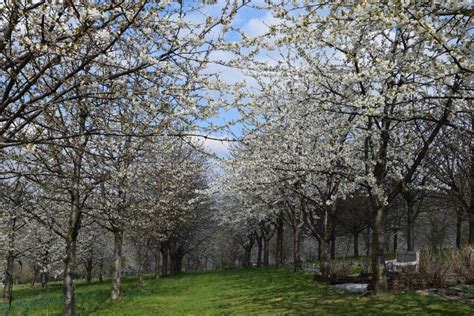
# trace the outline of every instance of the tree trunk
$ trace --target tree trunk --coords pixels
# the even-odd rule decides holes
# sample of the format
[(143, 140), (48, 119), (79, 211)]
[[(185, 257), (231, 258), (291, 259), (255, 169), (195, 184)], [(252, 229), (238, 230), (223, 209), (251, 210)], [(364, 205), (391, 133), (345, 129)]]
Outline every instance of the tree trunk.
[(80, 229), (81, 219), (81, 211), (79, 195), (76, 189), (71, 193), (72, 209), (70, 215), (68, 226), (68, 230), (66, 238), (66, 244), (64, 264), (63, 292), (64, 296), (64, 316), (71, 316), (75, 315), (75, 287), (74, 282), (76, 263), (76, 251), (77, 237)]
[(257, 267), (261, 267), (262, 263), (262, 258), (263, 248), (262, 237), (261, 237), (257, 239)]
[(168, 242), (165, 242), (161, 243), (162, 260), (161, 275), (163, 276), (167, 276), (169, 273), (169, 268), (168, 270), (169, 262), (169, 246)]
[(317, 239), (318, 247), (318, 259), (320, 262), (321, 258), (321, 242), (319, 238)]
[[(381, 294), (387, 291), (387, 282), (384, 258), (384, 234), (385, 204), (387, 201), (385, 197), (381, 196), (381, 192), (373, 192), (370, 188), (369, 192), (371, 196), (372, 214), (372, 227), (373, 231), (372, 246), (372, 275), (373, 291), (375, 295)], [(383, 117), (381, 123), (382, 128), (380, 133), (379, 146), (376, 156), (376, 162), (371, 174), (375, 177), (376, 186), (382, 191), (387, 172), (388, 150), (390, 139), (390, 129), (389, 108), (385, 103), (383, 113)], [(368, 151), (370, 150), (371, 136), (366, 139), (366, 158), (368, 158)], [(373, 124), (369, 116), (369, 126)]]
[(71, 316), (75, 315), (75, 289), (74, 280), (75, 272), (76, 250), (76, 242), (75, 238), (67, 240), (66, 250), (65, 252), (66, 254), (64, 262), (64, 275), (63, 284), (64, 306), (64, 316)]
[(269, 258), (270, 252), (270, 248), (269, 250), (270, 244), (270, 240), (268, 239), (264, 239), (263, 250), (263, 266), (267, 267), (270, 266)]
[(89, 284), (92, 282), (92, 269), (87, 268), (86, 275), (86, 283)]
[(170, 275), (174, 275), (175, 273), (175, 257), (171, 254), (170, 253), (169, 259), (169, 263), (168, 274)]
[(294, 272), (300, 271), (302, 270), (301, 257), (300, 252), (301, 242), (300, 237), (301, 239), (301, 233), (299, 225), (295, 224), (297, 225), (293, 225), (293, 268)]
[(384, 216), (384, 207), (380, 204), (374, 208), (373, 221), (373, 227), (372, 250), (372, 278), (374, 294), (378, 295), (383, 293), (387, 291), (387, 282), (385, 265), (384, 246), (384, 224), (383, 220)]
[(86, 281), (89, 285), (91, 283), (92, 279), (93, 261), (93, 259), (92, 258), (88, 258), (86, 262)]
[(462, 221), (462, 217), (458, 210), (457, 209), (456, 224), (456, 246), (459, 250), (461, 247), (461, 235)]
[(407, 236), (406, 234), (407, 242), (407, 251), (412, 251), (414, 250), (413, 235), (413, 225), (411, 221), (409, 221), (411, 220), (407, 221)]
[(354, 257), (358, 257), (359, 255), (359, 232), (353, 232), (353, 255)]
[(41, 272), (41, 285), (43, 290), (47, 290), (48, 289), (49, 277), (49, 271), (46, 270)]
[(14, 257), (13, 252), (14, 251), (10, 250), (7, 252), (6, 261), (6, 265), (4, 281), (3, 296), (3, 300), (8, 301), (6, 302), (11, 302), (12, 298), (12, 294), (14, 281), (13, 279), (14, 271)]
[[(471, 138), (470, 151), (470, 203), (468, 211), (469, 231), (469, 237), (468, 244), (474, 247), (474, 142)], [(474, 113), (471, 113), (471, 132), (474, 131)], [(469, 104), (472, 105), (472, 101), (470, 101)]]
[(176, 263), (175, 264), (176, 258), (176, 241), (174, 240), (170, 240), (172, 241), (168, 242), (169, 256), (169, 274), (172, 275), (176, 273), (175, 267)]
[(30, 285), (30, 287), (34, 287), (34, 285), (35, 285), (39, 275), (40, 275), (41, 268), (38, 264), (34, 264), (33, 269), (33, 276)]
[(104, 260), (102, 257), (99, 262), (99, 273), (98, 277), (100, 283), (101, 282), (103, 281), (103, 272)]
[(156, 250), (155, 253), (155, 262), (154, 275), (155, 279), (159, 279), (160, 275), (160, 270), (161, 260), (160, 262), (161, 255), (159, 250)]
[(122, 284), (121, 280), (122, 274), (122, 258), (123, 236), (123, 230), (114, 230), (114, 259), (112, 277), (112, 281), (111, 300), (119, 300), (122, 296)]
[(412, 198), (406, 198), (407, 208), (407, 236), (406, 234), (407, 242), (407, 251), (412, 251), (414, 250), (413, 229), (413, 215), (414, 217), (413, 210), (413, 203), (411, 199)]
[(243, 264), (243, 267), (246, 268), (250, 267), (251, 263), (251, 249), (253, 248), (247, 248), (249, 247), (245, 248)]
[(399, 229), (395, 230), (394, 234), (393, 247), (393, 253), (396, 254), (398, 249), (398, 230)]
[(280, 215), (277, 221), (277, 227), (276, 248), (275, 263), (276, 267), (283, 266), (283, 245), (284, 225), (282, 216)]
[[(78, 149), (76, 149), (72, 160), (73, 166), (73, 174), (71, 180), (72, 189), (69, 191), (71, 206), (66, 234), (66, 242), (64, 264), (63, 291), (64, 299), (64, 316), (71, 316), (75, 315), (75, 287), (74, 282), (76, 263), (76, 251), (77, 237), (81, 226), (82, 206), (85, 201), (81, 195), (82, 173), (82, 165), (84, 153), (87, 148), (88, 137), (86, 137), (84, 141), (80, 144)], [(81, 106), (79, 116), (79, 129), (82, 134), (86, 128), (87, 111)]]
[(474, 202), (471, 202), (469, 218), (469, 245), (470, 245), (474, 247)]
[(9, 230), (7, 235), (8, 237), (6, 246), (7, 248), (5, 259), (6, 263), (4, 281), (3, 295), (2, 296), (4, 300), (9, 302), (11, 307), (11, 302), (13, 298), (14, 273), (14, 269), (15, 251), (14, 253), (15, 246), (15, 242), (16, 232), (15, 234), (16, 226), (16, 217), (14, 217), (9, 220), (8, 227)]
[(330, 255), (331, 253), (331, 259), (334, 260), (336, 256), (336, 237), (335, 230), (333, 230), (331, 237), (331, 250)]
[(182, 273), (182, 267), (183, 257), (178, 255), (173, 257), (173, 274), (178, 274)]
[(144, 263), (142, 259), (142, 258), (139, 257), (138, 264), (138, 282), (140, 287), (143, 287), (144, 285), (143, 270), (144, 272)]
[(330, 265), (328, 251), (328, 244), (327, 239), (323, 237), (323, 238), (318, 239), (319, 243), (319, 253), (318, 253), (320, 260), (320, 272), (324, 279), (329, 279), (330, 275)]

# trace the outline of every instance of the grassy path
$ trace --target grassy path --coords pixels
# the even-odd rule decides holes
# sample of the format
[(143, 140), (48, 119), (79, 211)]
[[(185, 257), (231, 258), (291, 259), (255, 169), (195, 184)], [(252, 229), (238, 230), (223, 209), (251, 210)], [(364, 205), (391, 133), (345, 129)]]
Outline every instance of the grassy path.
[[(203, 273), (193, 273), (164, 278), (158, 281), (148, 279), (144, 288), (139, 288), (134, 279), (127, 279), (124, 284), (125, 294), (121, 301), (112, 303), (108, 299), (109, 283), (77, 284), (78, 315), (227, 315), (231, 314), (244, 315), (256, 314), (263, 315), (288, 314), (292, 315), (369, 314), (428, 314), (451, 315), (474, 315), (473, 307), (457, 303), (444, 301), (412, 293), (397, 295), (388, 295), (381, 298), (363, 297), (342, 294), (332, 291), (325, 285), (312, 282), (310, 275), (303, 273), (294, 274), (283, 270), (269, 269), (253, 269)], [(13, 308), (9, 314), (14, 315), (60, 315), (62, 299), (61, 286), (55, 283), (46, 294), (38, 289), (21, 288), (15, 291), (16, 299), (13, 304)], [(0, 304), (0, 313), (6, 313), (6, 304)]]

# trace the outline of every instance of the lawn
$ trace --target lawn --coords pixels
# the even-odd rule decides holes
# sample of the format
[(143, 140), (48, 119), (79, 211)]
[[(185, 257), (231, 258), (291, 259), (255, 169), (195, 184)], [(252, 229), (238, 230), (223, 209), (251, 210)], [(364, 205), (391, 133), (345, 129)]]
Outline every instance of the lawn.
[[(109, 302), (108, 297), (110, 286), (109, 282), (95, 283), (89, 285), (82, 283), (77, 284), (77, 299), (78, 305), (77, 314), (82, 315), (214, 315), (233, 314), (246, 315), (253, 314), (264, 315), (287, 314), (297, 315), (358, 314), (405, 314), (474, 315), (473, 307), (453, 302), (449, 302), (413, 293), (386, 296), (378, 298), (342, 294), (332, 290), (326, 285), (312, 282), (309, 273), (296, 273), (270, 268), (268, 269), (233, 270), (219, 272), (191, 273), (168, 277), (159, 280), (147, 279), (145, 287), (140, 288), (135, 279), (126, 279), (124, 285), (124, 298), (118, 302)], [(44, 292), (37, 288), (19, 287), (14, 292), (16, 297), (9, 315), (55, 315), (61, 313), (62, 293), (61, 284), (52, 284), (48, 291)], [(0, 304), (0, 314), (7, 313), (7, 304)]]

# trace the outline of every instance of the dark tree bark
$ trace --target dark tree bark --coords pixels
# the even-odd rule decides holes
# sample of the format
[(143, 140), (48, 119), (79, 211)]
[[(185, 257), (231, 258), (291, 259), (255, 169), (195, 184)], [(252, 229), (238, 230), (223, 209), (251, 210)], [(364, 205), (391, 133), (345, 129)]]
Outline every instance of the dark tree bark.
[[(79, 195), (77, 191), (74, 189), (71, 193), (72, 209), (70, 215), (67, 234), (66, 237), (66, 244), (64, 264), (63, 290), (64, 298), (64, 316), (71, 316), (75, 315), (75, 287), (74, 282), (76, 263), (76, 252), (77, 238), (81, 223), (81, 211)], [(76, 168), (80, 168), (76, 163)]]
[(461, 247), (461, 233), (462, 223), (463, 219), (462, 216), (459, 212), (459, 210), (457, 210), (456, 219), (456, 245), (459, 250)]
[(168, 243), (169, 247), (168, 249), (169, 253), (169, 264), (168, 273), (171, 275), (175, 274), (175, 268), (176, 250), (176, 243), (174, 240), (170, 240)]
[(173, 256), (172, 259), (172, 272), (173, 274), (177, 274), (182, 273), (183, 256)]
[(406, 237), (407, 247), (407, 251), (412, 251), (414, 250), (413, 231), (413, 224), (410, 218), (407, 221), (407, 232)]
[(75, 272), (76, 250), (76, 242), (68, 239), (65, 254), (66, 252), (66, 256), (64, 262), (64, 273), (63, 284), (64, 306), (64, 315), (71, 316), (75, 315), (75, 289), (74, 280)]
[(295, 272), (300, 271), (302, 270), (301, 255), (301, 232), (300, 227), (297, 223), (296, 225), (293, 225), (293, 271)]
[[(470, 207), (469, 218), (469, 244), (474, 247), (474, 203), (472, 202), (470, 203), (472, 203)], [(473, 191), (474, 189), (474, 188), (470, 190)], [(474, 197), (471, 198), (474, 199)]]
[(328, 240), (324, 238), (320, 238), (319, 240), (318, 238), (319, 244), (319, 251), (318, 255), (320, 259), (320, 271), (323, 278), (328, 279), (330, 275), (330, 261), (328, 251), (329, 249)]
[[(385, 238), (384, 220), (385, 216), (385, 199), (378, 193), (373, 194), (369, 188), (369, 194), (371, 198), (372, 210), (372, 227), (373, 231), (372, 244), (372, 281), (374, 294), (381, 294), (387, 292), (387, 282), (385, 264), (384, 242)], [(377, 161), (372, 171), (374, 177), (378, 186), (382, 186), (387, 173), (387, 154), (390, 137), (390, 119), (388, 118), (389, 106), (385, 105), (384, 108), (384, 117), (382, 120), (382, 128), (379, 141), (380, 147), (376, 155)], [(366, 141), (366, 145), (371, 143), (370, 135)], [(369, 119), (369, 125), (373, 124), (372, 123), (371, 119)]]
[(250, 267), (251, 265), (251, 248), (246, 248), (244, 254), (243, 267), (246, 268)]
[(334, 260), (336, 256), (336, 234), (335, 230), (333, 230), (331, 238), (331, 259)]
[(374, 208), (373, 223), (372, 253), (372, 278), (374, 293), (377, 294), (385, 293), (387, 290), (387, 279), (385, 265), (384, 240), (385, 236), (384, 229), (383, 215), (384, 209), (383, 205), (379, 205)]
[(242, 246), (244, 249), (243, 268), (247, 268), (251, 266), (251, 255), (253, 247), (255, 243), (255, 233), (252, 233), (248, 235), (247, 234), (246, 239), (242, 244)]
[(184, 255), (181, 247), (176, 240), (172, 240), (169, 244), (170, 269), (171, 274), (178, 274), (182, 272), (182, 264)]
[[(293, 272), (302, 271), (301, 252), (301, 243), (302, 229), (305, 222), (306, 206), (304, 197), (300, 195), (298, 205), (294, 205), (287, 201), (287, 214), (289, 223), (292, 229), (293, 237)], [(295, 188), (298, 188), (300, 184), (298, 182), (294, 184)]]
[(3, 299), (11, 304), (13, 297), (14, 272), (15, 248), (15, 237), (16, 233), (15, 233), (17, 221), (15, 217), (14, 217), (9, 220), (9, 227), (11, 230), (8, 235), (7, 242), (6, 246), (8, 250), (6, 251), (5, 258), (6, 263), (5, 269), (3, 295), (2, 294)]
[(49, 271), (43, 271), (40, 276), (41, 280), (41, 285), (43, 290), (47, 290), (48, 289), (49, 277)]
[(394, 233), (393, 246), (393, 253), (396, 254), (398, 249), (398, 229), (396, 229)]
[(138, 260), (138, 283), (140, 287), (143, 287), (144, 285), (144, 262), (142, 260)]
[(112, 277), (112, 281), (111, 300), (119, 300), (122, 296), (122, 284), (121, 280), (122, 274), (122, 259), (123, 237), (123, 230), (117, 228), (114, 232), (114, 259)]
[[(81, 225), (82, 209), (88, 195), (83, 195), (81, 190), (83, 179), (83, 161), (85, 152), (87, 151), (88, 137), (83, 140), (74, 151), (74, 154), (72, 159), (73, 169), (69, 192), (71, 205), (65, 237), (65, 243), (66, 241), (64, 264), (63, 290), (64, 298), (64, 316), (75, 316), (75, 287), (74, 283), (76, 264), (76, 258), (77, 238)], [(80, 105), (78, 123), (80, 133), (85, 133), (87, 128), (86, 120), (89, 114), (86, 108)]]
[(261, 267), (262, 266), (262, 262), (263, 246), (262, 239), (264, 239), (260, 236), (261, 237), (257, 238), (257, 267)]
[(359, 232), (357, 231), (358, 232), (353, 232), (353, 255), (354, 257), (358, 257), (359, 255)]
[(263, 245), (263, 266), (267, 267), (270, 266), (270, 246), (270, 241), (269, 239), (265, 239)]
[(85, 264), (86, 272), (86, 281), (89, 285), (91, 283), (92, 279), (93, 262), (93, 258), (92, 257), (88, 257)]
[(261, 263), (263, 260), (263, 266), (264, 266), (268, 267), (270, 263), (269, 259), (269, 255), (270, 249), (269, 250), (270, 241), (272, 238), (274, 234), (275, 230), (273, 224), (269, 222), (262, 222), (259, 224), (260, 228), (260, 235), (261, 239), (260, 243), (261, 243), (260, 247), (262, 247), (261, 252)]
[[(469, 230), (469, 237), (468, 241), (469, 245), (474, 246), (474, 142), (471, 137), (470, 152), (470, 174), (469, 178), (470, 186), (470, 200), (468, 212)], [(471, 131), (474, 131), (474, 113), (471, 113)], [(470, 101), (471, 106), (473, 101)]]
[(99, 261), (99, 273), (98, 277), (100, 283), (101, 282), (103, 281), (103, 274), (104, 260), (102, 257)]
[(161, 254), (159, 250), (156, 250), (155, 253), (155, 260), (154, 275), (155, 279), (159, 279), (160, 275), (161, 258)]
[(8, 250), (7, 252), (6, 259), (6, 267), (5, 271), (4, 282), (3, 295), (2, 296), (4, 301), (11, 302), (12, 298), (14, 279), (13, 280), (14, 270), (14, 255), (12, 250)]
[(414, 241), (413, 237), (414, 223), (415, 212), (414, 211), (414, 199), (413, 195), (409, 192), (405, 192), (407, 193), (402, 194), (405, 200), (406, 204), (407, 225), (406, 229), (407, 229), (406, 235), (407, 247), (407, 251), (413, 251), (414, 249)]
[(182, 273), (183, 269), (183, 263), (184, 257), (186, 253), (184, 249), (184, 243), (180, 242), (176, 242), (173, 247), (173, 252), (171, 256), (172, 260), (172, 266), (171, 268), (173, 272), (173, 274), (177, 274)]
[(35, 285), (39, 275), (40, 275), (41, 268), (38, 264), (34, 264), (33, 267), (33, 275), (32, 279), (30, 283), (30, 287), (34, 287), (34, 285)]
[(277, 220), (277, 229), (276, 246), (275, 263), (277, 267), (282, 266), (283, 266), (283, 252), (284, 224), (283, 220), (282, 215), (280, 215)]
[(318, 259), (320, 262), (321, 258), (321, 240), (319, 239), (317, 239), (318, 247)]
[(335, 217), (332, 215), (336, 213), (336, 203), (332, 203), (329, 207), (324, 208), (324, 212), (325, 213), (321, 214), (321, 218), (316, 221), (311, 221), (310, 227), (313, 235), (318, 241), (319, 246), (319, 250), (318, 255), (320, 263), (320, 270), (321, 274), (324, 279), (329, 279), (331, 275), (331, 258), (334, 259), (335, 255), (335, 238), (336, 234), (335, 227)]
[(162, 276), (166, 276), (169, 275), (169, 243), (167, 242), (162, 242), (161, 245), (162, 261), (161, 270), (161, 274)]

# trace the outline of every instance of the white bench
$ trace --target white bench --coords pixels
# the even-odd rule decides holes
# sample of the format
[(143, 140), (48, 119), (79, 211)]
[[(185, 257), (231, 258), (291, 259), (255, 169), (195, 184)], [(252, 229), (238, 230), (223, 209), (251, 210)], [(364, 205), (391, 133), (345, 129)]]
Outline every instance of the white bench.
[(412, 267), (414, 268), (414, 272), (419, 272), (420, 255), (420, 251), (407, 251), (403, 252), (397, 252), (396, 259), (384, 261), (386, 266), (389, 271), (399, 272), (403, 272), (408, 269)]

